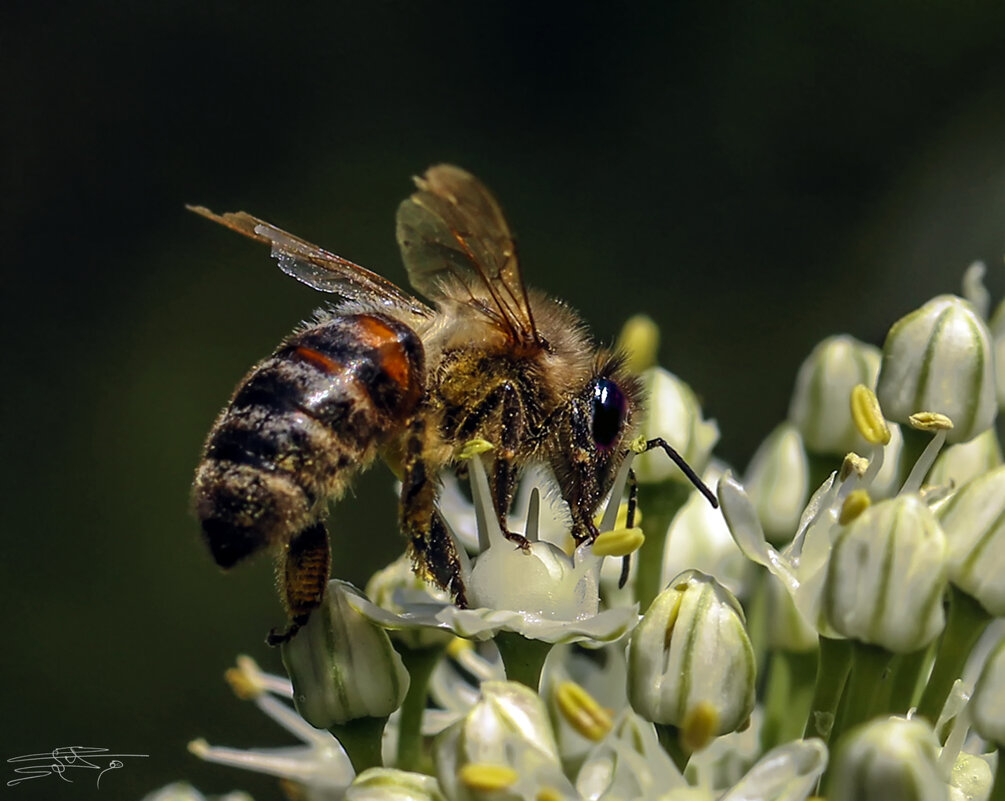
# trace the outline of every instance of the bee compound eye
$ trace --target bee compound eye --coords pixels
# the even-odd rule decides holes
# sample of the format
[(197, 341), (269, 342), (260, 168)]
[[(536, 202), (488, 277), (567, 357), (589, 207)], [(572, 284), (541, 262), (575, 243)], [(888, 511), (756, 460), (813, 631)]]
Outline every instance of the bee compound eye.
[(622, 429), (626, 413), (626, 398), (618, 385), (609, 379), (601, 378), (595, 382), (593, 390), (593, 410), (592, 433), (595, 444), (601, 449), (608, 449), (613, 445)]

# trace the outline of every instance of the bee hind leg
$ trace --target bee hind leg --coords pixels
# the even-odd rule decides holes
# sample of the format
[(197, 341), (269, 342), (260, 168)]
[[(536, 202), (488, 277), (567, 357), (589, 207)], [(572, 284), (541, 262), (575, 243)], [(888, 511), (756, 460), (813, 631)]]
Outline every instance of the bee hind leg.
[(312, 611), (321, 604), (329, 578), (330, 562), (330, 548), (327, 530), (323, 522), (317, 521), (292, 537), (287, 548), (282, 555), (277, 576), (283, 600), (290, 617), (290, 623), (285, 631), (280, 633), (273, 629), (267, 637), (267, 644), (275, 646), (290, 639), (308, 620)]

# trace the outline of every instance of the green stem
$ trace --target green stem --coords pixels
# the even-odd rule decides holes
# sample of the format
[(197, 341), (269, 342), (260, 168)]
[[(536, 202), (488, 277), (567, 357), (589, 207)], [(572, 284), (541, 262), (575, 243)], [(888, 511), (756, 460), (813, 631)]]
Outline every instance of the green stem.
[(891, 663), (894, 657), (892, 653), (880, 647), (852, 640), (852, 664), (841, 712), (831, 734), (831, 742), (838, 746), (842, 734), (877, 715), (881, 715), (889, 712), (892, 678)]
[(812, 701), (804, 732), (804, 737), (818, 737), (828, 742), (835, 720), (838, 703), (842, 695), (851, 665), (851, 646), (849, 641), (821, 637), (816, 682)]
[(655, 724), (659, 741), (664, 750), (671, 758), (682, 775), (685, 771), (691, 755), (681, 743), (679, 729), (675, 726), (667, 724)]
[(444, 651), (443, 646), (426, 648), (400, 648), (402, 658), (410, 678), (409, 689), (401, 707), (396, 760), (396, 767), (401, 770), (412, 771), (421, 770), (423, 758), (423, 742), (421, 732), (422, 715), (426, 705), (429, 680)]
[(504, 664), (507, 678), (524, 684), (535, 692), (539, 689), (540, 675), (545, 660), (552, 647), (552, 644), (536, 640), (530, 640), (514, 632), (502, 631), (496, 635), (495, 640)]
[(648, 533), (637, 555), (638, 567), (635, 586), (636, 598), (643, 613), (663, 588), (661, 581), (664, 551), (667, 541), (666, 533), (671, 523), (691, 494), (692, 487), (676, 481), (667, 481), (657, 484), (639, 484), (639, 507), (643, 514), (642, 527)]
[(918, 712), (934, 724), (938, 718), (954, 682), (961, 676), (963, 668), (972, 649), (992, 618), (976, 600), (955, 586), (951, 586), (948, 621), (941, 640), (932, 672), (918, 707)]
[(764, 706), (765, 715), (761, 730), (761, 749), (765, 752), (778, 745), (801, 737), (805, 720), (813, 699), (814, 684), (818, 663), (818, 651), (796, 652), (781, 649), (773, 652), (768, 670), (768, 677)]
[(905, 714), (916, 705), (923, 688), (923, 677), (931, 666), (931, 648), (922, 648), (915, 652), (898, 656), (894, 661), (893, 674), (889, 708), (892, 713)]
[(339, 741), (347, 753), (357, 775), (367, 768), (382, 766), (381, 744), (383, 731), (388, 717), (365, 717), (349, 721), (344, 724), (337, 724), (331, 727), (330, 731)]

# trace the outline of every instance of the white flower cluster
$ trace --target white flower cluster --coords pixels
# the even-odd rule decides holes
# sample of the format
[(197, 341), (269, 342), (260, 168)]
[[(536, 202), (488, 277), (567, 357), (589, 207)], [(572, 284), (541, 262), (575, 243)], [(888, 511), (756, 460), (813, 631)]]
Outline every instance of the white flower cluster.
[[(1005, 470), (994, 425), (1005, 381), (1005, 302), (987, 323), (980, 269), (974, 267), (963, 284), (978, 304), (953, 296), (940, 296), (893, 324), (882, 350), (841, 335), (818, 344), (799, 371), (788, 417), (769, 432), (741, 479), (712, 455), (719, 430), (703, 417), (694, 391), (654, 364), (655, 325), (642, 319), (627, 324), (622, 341), (651, 394), (645, 438), (664, 437), (717, 491), (721, 512), (692, 489), (678, 469), (646, 455), (635, 460), (639, 514), (629, 484), (634, 453), (627, 456), (591, 543), (573, 544), (562, 508), (542, 471), (527, 471), (506, 527), (525, 536), (529, 547), (517, 548), (500, 528), (479, 456), (469, 460), (472, 501), (446, 476), (439, 507), (458, 548), (472, 609), (461, 609), (414, 577), (404, 556), (374, 577), (364, 592), (333, 580), (324, 605), (282, 649), (290, 681), (263, 674), (245, 657), (228, 676), (236, 689), (304, 743), (273, 751), (240, 751), (194, 742), (190, 750), (204, 759), (270, 773), (295, 784), (304, 799), (472, 801), (483, 798), (552, 801), (687, 800), (930, 798), (978, 801), (1005, 797), (997, 751), (1005, 736), (1005, 604)], [(190, 787), (176, 784), (147, 799), (202, 798)]]

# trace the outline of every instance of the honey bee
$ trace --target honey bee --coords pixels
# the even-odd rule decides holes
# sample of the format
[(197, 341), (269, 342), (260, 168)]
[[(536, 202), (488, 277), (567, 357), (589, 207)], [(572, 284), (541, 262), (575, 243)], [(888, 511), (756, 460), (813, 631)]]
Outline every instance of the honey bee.
[(595, 347), (579, 317), (566, 305), (524, 285), (512, 235), (497, 201), (475, 177), (455, 166), (437, 165), (415, 180), (417, 189), (397, 210), (397, 238), (411, 285), (430, 302), (421, 301), (372, 272), (243, 212), (217, 215), (199, 206), (191, 210), (269, 246), (283, 271), (315, 289), (340, 296), (340, 302), (297, 330), (242, 380), (209, 433), (193, 486), (193, 504), (212, 556), (225, 569), (266, 548), (278, 549), (280, 591), (291, 621), (286, 633), (269, 635), (273, 644), (292, 636), (321, 602), (329, 574), (329, 542), (324, 520), (328, 504), (342, 495), (353, 476), (381, 455), (401, 478), (399, 522), (418, 573), (450, 592), (459, 606), (467, 606), (457, 551), (436, 508), (439, 472), (457, 465), (462, 446), (476, 438), (493, 444), (487, 463), (493, 500), (503, 528), (520, 469), (533, 462), (549, 465), (568, 508), (572, 533), (578, 543), (597, 536), (593, 514), (610, 487), (642, 405), (641, 388), (618, 354)]

